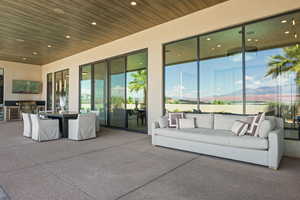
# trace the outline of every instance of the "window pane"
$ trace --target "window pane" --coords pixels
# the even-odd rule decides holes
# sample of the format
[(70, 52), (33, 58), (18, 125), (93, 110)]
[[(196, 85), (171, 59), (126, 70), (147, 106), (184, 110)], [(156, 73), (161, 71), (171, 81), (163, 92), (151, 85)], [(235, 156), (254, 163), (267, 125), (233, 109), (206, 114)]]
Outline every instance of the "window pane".
[(203, 112), (230, 113), (243, 114), (243, 104), (242, 79), (242, 40), (241, 27), (239, 27), (199, 37), (200, 39), (200, 110)]
[(197, 38), (191, 38), (193, 39), (189, 39), (169, 44), (165, 46), (165, 65), (169, 65), (179, 63), (189, 62), (197, 60)]
[(107, 63), (105, 62), (101, 62), (103, 63), (98, 63), (94, 65), (94, 105), (94, 109), (99, 112), (98, 117), (101, 125), (107, 125), (107, 78)]
[(47, 74), (47, 110), (52, 110), (52, 99), (53, 91), (52, 93), (53, 79), (53, 75), (54, 74), (51, 73)]
[(137, 70), (138, 69), (142, 69), (147, 67), (147, 52), (140, 52), (142, 53), (138, 53), (131, 55), (130, 54), (127, 58), (127, 71)]
[(125, 59), (126, 58), (122, 57), (120, 58), (112, 59), (110, 62), (110, 108), (109, 112), (110, 126), (116, 127), (120, 127), (125, 128), (125, 75)]
[(189, 63), (184, 63), (165, 67), (165, 107), (166, 111), (171, 112), (192, 112), (197, 110), (197, 96), (198, 98), (197, 89), (197, 74), (198, 74), (197, 70), (198, 66), (197, 67), (197, 62), (187, 62)]
[[(300, 114), (299, 105), (299, 82), (297, 83), (300, 76), (296, 66), (300, 64), (299, 58), (300, 56), (300, 49), (299, 45), (300, 39), (300, 13), (274, 18), (251, 24), (246, 26), (246, 46), (248, 50), (246, 54), (246, 100), (247, 104), (246, 111), (249, 114), (256, 113), (260, 111), (268, 112), (269, 115), (278, 115), (283, 117), (286, 128), (297, 128), (296, 116)], [(285, 130), (286, 136), (294, 138), (298, 137), (297, 131)]]
[(81, 66), (81, 73), (80, 88), (81, 90), (80, 95), (81, 93), (80, 102), (80, 111), (83, 112), (87, 112), (91, 110), (91, 83), (92, 79), (91, 70), (91, 65)]

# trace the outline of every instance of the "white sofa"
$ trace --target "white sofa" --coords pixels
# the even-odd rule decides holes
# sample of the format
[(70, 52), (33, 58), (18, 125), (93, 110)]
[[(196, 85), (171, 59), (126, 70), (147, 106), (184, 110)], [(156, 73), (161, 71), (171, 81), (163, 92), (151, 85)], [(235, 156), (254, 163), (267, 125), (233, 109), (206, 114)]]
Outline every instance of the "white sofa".
[(193, 152), (209, 155), (252, 163), (267, 166), (270, 168), (277, 169), (284, 151), (284, 143), (283, 122), (281, 118), (268, 116), (265, 118), (274, 124), (273, 129), (268, 133), (268, 137), (264, 138), (245, 135), (246, 136), (235, 136), (231, 130), (233, 123), (237, 120), (246, 120), (247, 116), (216, 114), (185, 114), (185, 118), (195, 118), (196, 128), (185, 129), (167, 128), (160, 128), (158, 120), (152, 124), (152, 144), (155, 146), (160, 146)]

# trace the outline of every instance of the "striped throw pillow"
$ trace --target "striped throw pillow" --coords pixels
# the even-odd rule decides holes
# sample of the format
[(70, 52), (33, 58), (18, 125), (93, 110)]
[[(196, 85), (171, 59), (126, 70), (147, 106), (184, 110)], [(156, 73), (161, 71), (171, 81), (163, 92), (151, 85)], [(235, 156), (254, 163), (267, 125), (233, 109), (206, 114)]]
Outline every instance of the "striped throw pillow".
[(233, 125), (231, 130), (234, 134), (238, 136), (242, 136), (245, 135), (248, 129), (249, 124), (246, 122), (238, 120), (236, 120)]
[(259, 127), (260, 127), (262, 122), (263, 122), (264, 119), (265, 121), (265, 114), (264, 112), (260, 112), (255, 116), (254, 116), (252, 121), (250, 127), (247, 132), (247, 135), (254, 136), (258, 137), (259, 135)]

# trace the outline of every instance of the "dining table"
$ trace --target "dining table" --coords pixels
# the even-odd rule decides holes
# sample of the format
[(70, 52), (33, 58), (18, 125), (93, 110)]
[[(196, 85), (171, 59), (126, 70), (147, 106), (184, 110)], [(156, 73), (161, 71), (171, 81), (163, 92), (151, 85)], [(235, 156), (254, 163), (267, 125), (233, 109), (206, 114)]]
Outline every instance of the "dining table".
[(76, 112), (69, 111), (65, 111), (63, 112), (41, 112), (40, 115), (45, 117), (47, 118), (54, 119), (58, 119), (59, 121), (59, 128), (61, 135), (62, 138), (68, 138), (68, 123), (70, 119), (77, 119), (78, 117), (78, 113)]

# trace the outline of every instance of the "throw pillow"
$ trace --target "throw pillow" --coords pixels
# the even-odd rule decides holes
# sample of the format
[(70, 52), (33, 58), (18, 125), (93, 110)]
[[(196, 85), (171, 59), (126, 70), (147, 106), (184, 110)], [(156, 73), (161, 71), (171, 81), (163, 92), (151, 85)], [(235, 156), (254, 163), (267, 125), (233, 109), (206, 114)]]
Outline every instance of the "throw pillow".
[(259, 132), (259, 137), (263, 138), (267, 138), (270, 131), (271, 131), (275, 128), (274, 127), (271, 121), (269, 120), (264, 120), (261, 124), (259, 128), (258, 134)]
[(188, 119), (181, 118), (177, 118), (178, 121), (177, 126), (178, 129), (185, 128), (195, 128), (195, 118), (186, 118)]
[(236, 120), (233, 125), (231, 130), (234, 134), (238, 136), (242, 136), (246, 134), (249, 124), (247, 122), (239, 121), (241, 120)]
[(247, 133), (249, 135), (258, 137), (259, 135), (259, 128), (262, 122), (263, 120), (264, 122), (265, 117), (265, 113), (263, 112), (259, 112), (254, 118), (252, 121), (250, 128)]
[(160, 129), (161, 128), (167, 128), (169, 123), (168, 118), (168, 116), (161, 116), (158, 121)]
[(183, 115), (183, 113), (168, 113), (168, 117), (169, 125), (170, 128), (176, 128), (177, 126), (177, 120), (178, 122), (177, 118), (181, 118), (185, 117)]

